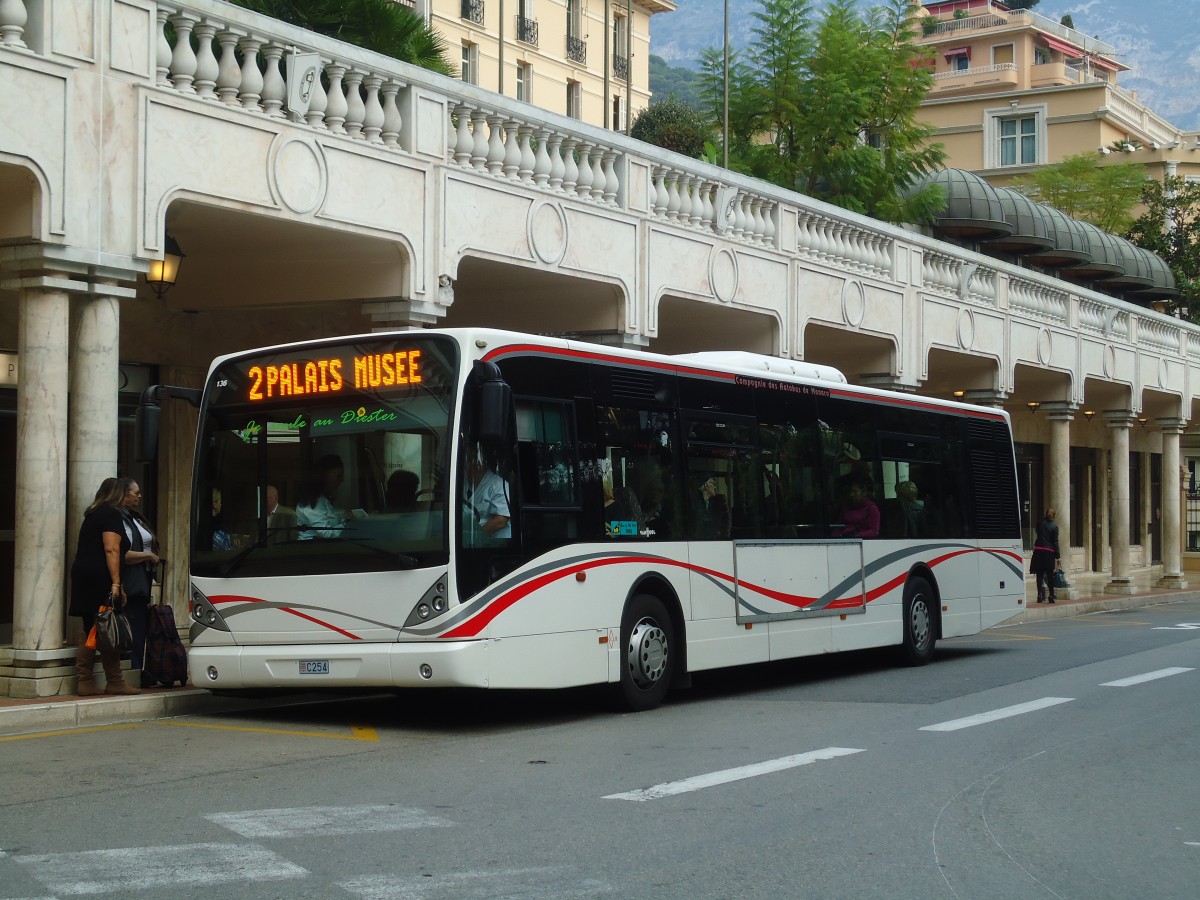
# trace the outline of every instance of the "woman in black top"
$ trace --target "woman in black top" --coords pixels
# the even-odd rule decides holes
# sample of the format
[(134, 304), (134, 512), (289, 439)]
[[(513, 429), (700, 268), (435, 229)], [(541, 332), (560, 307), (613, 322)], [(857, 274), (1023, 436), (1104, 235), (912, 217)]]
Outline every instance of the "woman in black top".
[[(142, 494), (138, 482), (134, 479), (126, 477), (120, 479), (123, 492), (122, 512), (125, 517), (125, 532), (130, 541), (130, 549), (125, 553), (122, 571), (122, 580), (127, 602), (124, 611), (130, 623), (133, 642), (131, 648), (131, 670), (141, 670), (143, 665), (153, 573), (159, 559), (155, 551), (156, 542), (148, 521), (140, 509)], [(141, 687), (152, 686), (142, 679)]]
[(1059, 536), (1059, 529), (1055, 519), (1057, 511), (1053, 508), (1048, 508), (1037, 526), (1035, 543), (1030, 564), (1030, 572), (1035, 574), (1037, 582), (1037, 602), (1042, 603), (1047, 599), (1045, 586), (1048, 586), (1048, 599), (1051, 604), (1055, 603), (1055, 593), (1054, 574), (1060, 561)]
[[(99, 693), (93, 678), (96, 650), (86, 647), (86, 636), (90, 633), (100, 606), (110, 595), (119, 597), (124, 602), (121, 574), (122, 561), (130, 547), (121, 510), (125, 492), (120, 480), (114, 477), (103, 480), (93, 502), (87, 509), (80, 529), (75, 558), (71, 568), (71, 600), (69, 613), (82, 618), (85, 638), (77, 650), (78, 693), (85, 696)], [(137, 694), (139, 690), (125, 683), (120, 665), (120, 658), (115, 654), (100, 654), (107, 681), (104, 694)]]

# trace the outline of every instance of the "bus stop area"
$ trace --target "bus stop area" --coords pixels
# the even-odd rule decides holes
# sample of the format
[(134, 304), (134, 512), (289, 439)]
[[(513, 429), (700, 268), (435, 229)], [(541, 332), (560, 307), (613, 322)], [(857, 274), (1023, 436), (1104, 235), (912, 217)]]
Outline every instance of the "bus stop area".
[[(257, 696), (235, 697), (217, 695), (190, 686), (185, 688), (151, 688), (133, 696), (103, 696), (81, 697), (69, 695), (34, 699), (0, 698), (0, 740), (18, 738), (22, 735), (50, 731), (98, 728), (167, 717), (217, 713), (294, 704), (317, 699), (325, 695), (289, 691), (263, 692)], [(1161, 566), (1132, 572), (1131, 594), (1104, 593), (1110, 577), (1105, 573), (1072, 575), (1069, 589), (1060, 589), (1055, 604), (1036, 604), (1036, 585), (1031, 575), (1026, 577), (1026, 610), (1009, 620), (1006, 625), (1055, 618), (1083, 615), (1200, 599), (1200, 587), (1183, 589), (1156, 588)], [(0, 657), (0, 671), (6, 663)]]

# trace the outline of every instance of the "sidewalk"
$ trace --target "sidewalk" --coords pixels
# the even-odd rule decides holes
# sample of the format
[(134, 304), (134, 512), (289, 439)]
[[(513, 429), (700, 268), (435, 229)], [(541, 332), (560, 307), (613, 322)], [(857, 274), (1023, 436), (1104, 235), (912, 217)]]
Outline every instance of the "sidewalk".
[[(103, 696), (83, 698), (71, 695), (27, 700), (0, 697), (0, 736), (80, 728), (89, 728), (178, 716), (227, 712), (292, 704), (315, 698), (311, 693), (283, 692), (248, 698), (218, 697), (207, 691), (189, 688), (150, 688), (135, 696)], [(1133, 594), (1104, 594), (1104, 587), (1109, 581), (1108, 574), (1100, 573), (1073, 576), (1070, 590), (1060, 591), (1055, 605), (1036, 603), (1036, 586), (1031, 577), (1026, 579), (1026, 609), (1006, 622), (1010, 624), (1200, 599), (1200, 578), (1196, 578), (1195, 585), (1183, 590), (1165, 590), (1154, 586), (1159, 573), (1157, 569), (1133, 573)]]

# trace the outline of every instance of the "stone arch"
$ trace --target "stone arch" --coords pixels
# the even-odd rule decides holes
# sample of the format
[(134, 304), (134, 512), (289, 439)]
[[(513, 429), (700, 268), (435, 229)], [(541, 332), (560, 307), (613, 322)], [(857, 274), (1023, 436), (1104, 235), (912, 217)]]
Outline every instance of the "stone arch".
[(0, 196), (4, 201), (0, 206), (0, 241), (17, 242), (24, 240), (50, 240), (49, 230), (46, 226), (50, 219), (48, 206), (50, 194), (47, 181), (40, 167), (28, 160), (0, 153)]
[(777, 356), (780, 349), (781, 324), (776, 314), (769, 310), (754, 310), (727, 304), (690, 300), (665, 294), (658, 301), (658, 328), (656, 337), (650, 342), (650, 349), (666, 354), (735, 349)]
[(990, 356), (976, 353), (959, 352), (937, 348), (930, 348), (927, 359), (927, 377), (922, 385), (921, 393), (946, 399), (955, 399), (969, 402), (988, 393), (997, 394), (1000, 389), (1000, 369), (998, 360)]
[(864, 379), (879, 383), (897, 375), (898, 346), (894, 337), (883, 337), (832, 327), (811, 321), (805, 328), (802, 337), (802, 347), (798, 348), (798, 355), (809, 362), (831, 366), (842, 372), (851, 383), (862, 383)]

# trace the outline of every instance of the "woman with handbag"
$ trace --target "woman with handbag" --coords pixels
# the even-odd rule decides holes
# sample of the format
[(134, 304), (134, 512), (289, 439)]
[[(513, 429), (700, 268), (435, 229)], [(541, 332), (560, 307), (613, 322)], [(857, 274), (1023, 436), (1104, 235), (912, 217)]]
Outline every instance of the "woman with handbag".
[[(127, 600), (123, 611), (129, 620), (132, 632), (131, 669), (141, 671), (143, 664), (149, 609), (151, 599), (152, 571), (160, 559), (154, 551), (155, 539), (148, 522), (140, 508), (142, 494), (138, 482), (127, 477), (120, 480), (124, 494), (122, 505), (125, 533), (130, 542), (130, 548), (125, 552), (122, 570), (122, 582)], [(141, 687), (148, 687), (143, 678)]]
[[(111, 476), (103, 481), (97, 491), (93, 503), (87, 508), (80, 528), (75, 557), (71, 569), (71, 599), (69, 613), (83, 619), (84, 639), (77, 650), (76, 664), (78, 679), (77, 694), (87, 696), (100, 693), (94, 682), (94, 668), (97, 649), (87, 646), (100, 607), (111, 602), (123, 605), (122, 563), (130, 544), (125, 532), (121, 508), (126, 494), (120, 479)], [(139, 694), (140, 690), (124, 682), (119, 654), (99, 650), (107, 682), (104, 694)]]
[(1046, 588), (1048, 585), (1048, 602), (1052, 604), (1056, 603), (1055, 594), (1056, 587), (1055, 574), (1060, 560), (1059, 537), (1059, 529), (1055, 519), (1057, 511), (1053, 508), (1048, 508), (1041, 521), (1037, 524), (1035, 543), (1030, 563), (1030, 572), (1036, 575), (1037, 587), (1037, 602), (1041, 603), (1047, 600)]

